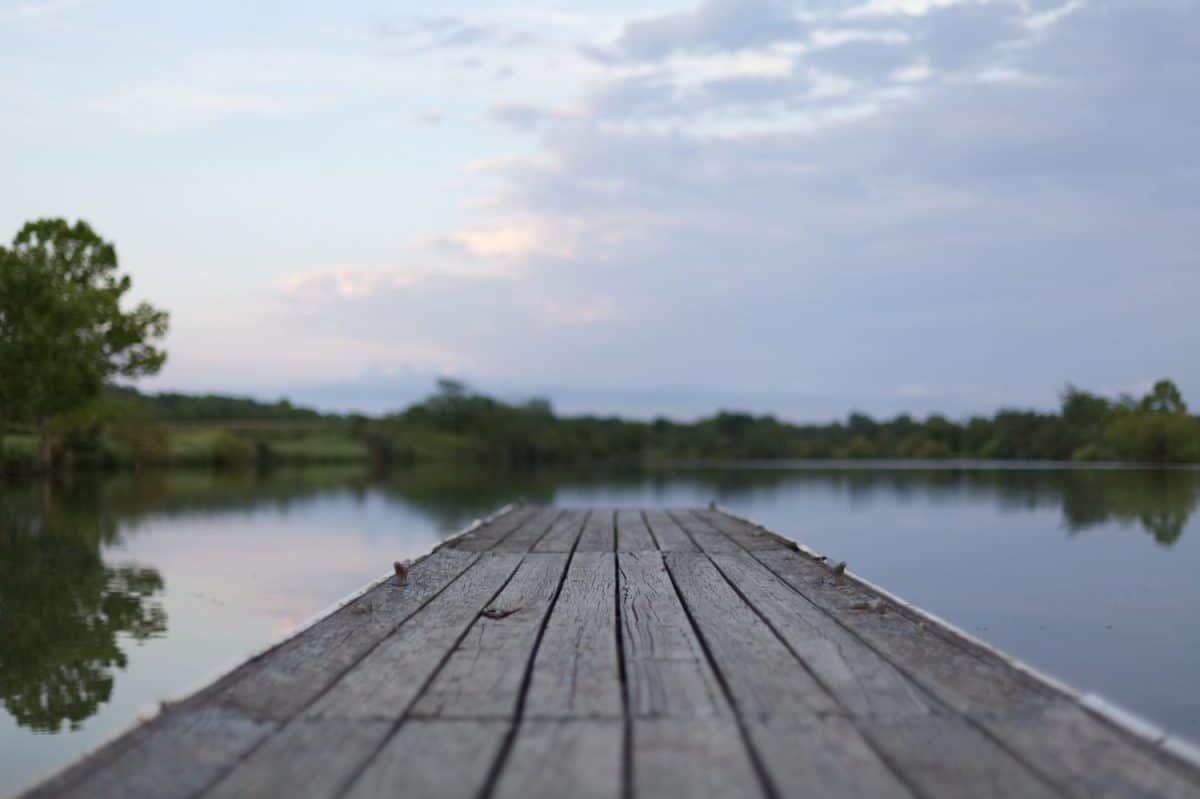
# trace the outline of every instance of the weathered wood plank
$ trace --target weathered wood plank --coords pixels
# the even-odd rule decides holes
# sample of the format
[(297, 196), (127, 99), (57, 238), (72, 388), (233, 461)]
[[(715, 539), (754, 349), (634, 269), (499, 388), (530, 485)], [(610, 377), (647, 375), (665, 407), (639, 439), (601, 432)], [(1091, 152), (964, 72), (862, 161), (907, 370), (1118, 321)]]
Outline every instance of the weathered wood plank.
[(481, 721), (408, 720), (357, 777), (346, 795), (346, 799), (373, 799), (402, 796), (424, 799), (456, 799), (478, 795), (485, 783), (491, 763), (497, 755), (510, 725), (506, 722)]
[(483, 553), (475, 564), (346, 673), (304, 713), (310, 718), (356, 719), (386, 718), (397, 720), (418, 694), (426, 681), (455, 647), (470, 625), (511, 577), (522, 559), (522, 555), (502, 553)]
[(492, 548), (501, 542), (508, 535), (519, 528), (531, 517), (540, 511), (536, 508), (517, 508), (494, 519), (488, 523), (466, 535), (459, 538), (450, 543), (450, 547), (471, 551), (481, 552)]
[(621, 617), (630, 711), (636, 717), (700, 718), (720, 716), (731, 718), (729, 706), (677, 595), (660, 553), (619, 553)]
[(535, 658), (525, 708), (526, 718), (622, 717), (622, 701), (616, 638), (615, 555), (611, 553), (576, 552), (570, 563), (559, 597), (552, 611)]
[(298, 719), (287, 727), (286, 732), (268, 739), (254, 754), (203, 795), (205, 799), (238, 799), (251, 796), (286, 796), (295, 799), (331, 799), (359, 771), (370, 755), (386, 738), (393, 726), (391, 721), (355, 719), (351, 721)]
[(786, 715), (804, 719), (843, 711), (755, 613), (724, 580), (705, 554), (697, 553), (666, 553), (664, 557), (669, 571), (717, 667), (723, 674), (737, 706), (744, 717), (766, 718), (777, 715)]
[(520, 526), (506, 536), (492, 547), (492, 551), (501, 552), (528, 552), (552, 527), (561, 512), (550, 508), (542, 508), (536, 510), (523, 521)]
[(98, 752), (27, 793), (26, 797), (68, 797), (72, 799), (91, 799), (95, 797), (121, 797), (131, 799), (166, 799), (195, 796), (212, 783), (243, 755), (268, 737), (276, 728), (276, 722), (257, 721), (232, 708), (190, 703), (185, 707), (178, 707), (113, 742)]
[(823, 685), (850, 714), (866, 718), (896, 719), (933, 714), (938, 704), (880, 655), (795, 591), (746, 552), (712, 554), (711, 558), (723, 574), (791, 647)]
[(684, 602), (734, 700), (735, 706), (778, 789), (792, 795), (844, 795), (909, 796), (909, 792), (846, 719), (839, 716), (844, 712), (763, 621), (726, 582), (706, 555), (698, 553), (667, 553), (664, 559)]
[(967, 644), (943, 628), (916, 617), (883, 600), (884, 613), (867, 609), (882, 598), (852, 579), (833, 577), (827, 568), (796, 552), (755, 552), (756, 557), (790, 585), (826, 609), (916, 683), (956, 711), (972, 719), (980, 728), (1057, 788), (1077, 796), (1177, 796), (1200, 795), (1200, 784), (1192, 772), (1092, 715), (1045, 684), (1018, 671), (991, 654)]
[(961, 796), (968, 785), (971, 798), (998, 799), (1017, 797), (1033, 799), (1051, 799), (1065, 795), (961, 717), (951, 712), (942, 712), (937, 715), (907, 718), (896, 721), (871, 720), (862, 731), (880, 753), (884, 755), (923, 797)]
[(644, 517), (661, 551), (666, 552), (693, 552), (698, 550), (692, 540), (665, 510), (646, 510)]
[(478, 555), (446, 548), (420, 560), (410, 568), (406, 585), (402, 589), (387, 581), (353, 601), (297, 637), (285, 641), (154, 720), (110, 744), (43, 785), (33, 795), (72, 795), (163, 796), (164, 777), (184, 795), (194, 795), (225, 773), (282, 723), (305, 707), (380, 640), (471, 566)]
[(577, 551), (582, 553), (597, 552), (615, 552), (614, 529), (614, 511), (607, 509), (592, 510), (588, 517), (578, 543)]
[(533, 552), (558, 552), (567, 553), (573, 551), (576, 542), (579, 537), (588, 514), (585, 510), (572, 509), (563, 511), (551, 528), (533, 547)]
[(639, 510), (622, 509), (617, 512), (617, 540), (616, 548), (618, 552), (636, 552), (657, 551), (657, 546)]
[(694, 518), (731, 538), (742, 547), (750, 551), (763, 550), (788, 549), (795, 550), (796, 545), (778, 535), (736, 519), (716, 510), (691, 511)]
[(494, 795), (495, 799), (557, 799), (569, 795), (575, 799), (619, 799), (622, 791), (622, 762), (623, 729), (620, 721), (588, 720), (573, 719), (556, 721), (525, 721), (520, 727), (508, 758), (499, 776)]
[(856, 727), (866, 740), (892, 762), (918, 790), (927, 795), (952, 794), (963, 784), (938, 756), (929, 756), (940, 749), (971, 765), (973, 795), (980, 797), (1048, 797), (1058, 795), (1023, 764), (908, 679), (881, 655), (794, 591), (748, 553), (712, 555), (715, 564), (798, 655), (827, 690), (857, 719)]
[(739, 552), (743, 549), (737, 542), (717, 530), (690, 511), (671, 511), (671, 517), (694, 542), (699, 549), (705, 552)]
[(405, 586), (399, 587), (389, 580), (322, 621), (303, 634), (286, 642), (244, 666), (218, 686), (217, 700), (232, 703), (259, 718), (288, 719), (310, 703), (340, 675), (400, 624), (471, 566), (478, 555), (445, 547), (409, 567)]
[(994, 714), (971, 714), (988, 730), (1055, 783), (1075, 796), (1104, 799), (1123, 797), (1200, 797), (1200, 774), (1130, 735), (1097, 718), (1074, 701), (1059, 699), (1035, 709)]
[(512, 718), (516, 710), (520, 687), (539, 632), (562, 578), (569, 556), (561, 553), (527, 554), (509, 583), (472, 625), (463, 639), (414, 706), (413, 714), (446, 718), (463, 717), (485, 717)]
[[(747, 721), (750, 738), (774, 784), (776, 795), (784, 799), (806, 799), (812, 797), (914, 799), (914, 794), (881, 761), (856, 732), (847, 719), (834, 716), (802, 718), (778, 715), (769, 719), (751, 719)], [(972, 795), (969, 789), (949, 796)]]
[(713, 719), (639, 718), (633, 721), (633, 794), (638, 797), (678, 797), (690, 799), (756, 799), (767, 796), (748, 758), (745, 743), (733, 718)]

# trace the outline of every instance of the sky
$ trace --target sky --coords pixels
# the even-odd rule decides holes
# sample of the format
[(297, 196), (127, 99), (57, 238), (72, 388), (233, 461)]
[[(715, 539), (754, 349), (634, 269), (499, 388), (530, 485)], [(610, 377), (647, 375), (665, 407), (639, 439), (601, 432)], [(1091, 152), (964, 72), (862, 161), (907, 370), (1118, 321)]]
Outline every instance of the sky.
[(137, 295), (171, 311), (168, 364), (144, 388), (235, 393), (378, 413), (423, 397), (442, 374), (504, 397), (548, 396), (559, 410), (689, 418), (728, 407), (821, 421), (849, 412), (983, 414), (1004, 406), (1052, 408), (1066, 383), (1109, 394), (1140, 391), (1168, 376), (1200, 407), (1200, 0), (764, 0), (509, 2), (151, 2), (139, 0), (0, 0), (0, 241), (39, 216), (83, 217), (115, 245)]

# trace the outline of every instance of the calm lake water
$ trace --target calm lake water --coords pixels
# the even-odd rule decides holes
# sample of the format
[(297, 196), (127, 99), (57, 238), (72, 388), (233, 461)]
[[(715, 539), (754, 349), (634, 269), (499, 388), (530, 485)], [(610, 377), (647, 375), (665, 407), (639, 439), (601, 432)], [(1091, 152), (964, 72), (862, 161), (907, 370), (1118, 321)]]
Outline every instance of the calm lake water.
[(702, 506), (712, 499), (849, 565), (853, 570), (1080, 689), (1096, 692), (1188, 738), (1200, 738), (1200, 470), (1083, 469), (983, 464), (844, 465), (772, 464), (612, 473), (499, 475), (431, 467), (376, 476), (359, 469), (280, 471), (268, 475), (189, 472), (74, 480), (67, 485), (23, 484), (0, 490), (0, 795), (10, 795), (152, 712), (159, 701), (189, 692), (353, 590), (387, 573), (393, 560), (418, 556), (471, 521), (519, 495), (533, 503), (562, 506)]

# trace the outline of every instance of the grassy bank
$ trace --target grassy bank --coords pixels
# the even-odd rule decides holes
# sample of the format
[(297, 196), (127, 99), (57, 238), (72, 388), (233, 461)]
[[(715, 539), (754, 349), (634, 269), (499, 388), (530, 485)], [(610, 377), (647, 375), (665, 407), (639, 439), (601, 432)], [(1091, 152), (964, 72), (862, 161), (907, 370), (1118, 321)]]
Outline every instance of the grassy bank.
[[(774, 417), (724, 411), (689, 423), (660, 418), (650, 421), (591, 416), (558, 416), (546, 401), (504, 402), (446, 382), (435, 395), (397, 412), (374, 418), (325, 414), (291, 405), (217, 396), (145, 395), (126, 389), (112, 389), (92, 410), (47, 426), (56, 469), (126, 469), (192, 467), (246, 468), (256, 466), (362, 463), (409, 465), (432, 463), (527, 469), (534, 467), (759, 459), (962, 459), (1187, 463), (1200, 461), (1200, 419), (1189, 413), (1178, 388), (1163, 380), (1143, 398), (1122, 397), (1112, 400), (1067, 387), (1059, 414), (1004, 409), (991, 416), (954, 420), (935, 414), (921, 420), (905, 415), (879, 421), (859, 412), (829, 424), (793, 424)], [(16, 428), (4, 440), (3, 468), (8, 475), (46, 470), (32, 429)]]

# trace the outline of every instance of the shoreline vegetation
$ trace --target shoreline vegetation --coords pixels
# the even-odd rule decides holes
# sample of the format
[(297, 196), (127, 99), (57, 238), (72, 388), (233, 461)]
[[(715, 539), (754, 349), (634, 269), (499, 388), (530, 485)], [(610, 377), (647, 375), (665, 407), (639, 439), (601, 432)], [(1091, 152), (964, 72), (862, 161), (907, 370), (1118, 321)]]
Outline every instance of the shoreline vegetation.
[(221, 395), (145, 394), (119, 383), (159, 373), (168, 355), (161, 345), (169, 326), (169, 313), (144, 302), (127, 307), (133, 280), (119, 270), (115, 246), (82, 221), (48, 218), (26, 222), (8, 247), (0, 247), (0, 477), (91, 470), (135, 470), (175, 467), (266, 469), (279, 465), (365, 463), (382, 466), (434, 463), (511, 468), (760, 460), (937, 460), (960, 459), (1172, 464), (1200, 462), (1200, 419), (1190, 414), (1176, 385), (1160, 379), (1144, 397), (1105, 398), (1067, 385), (1057, 414), (1015, 409), (958, 421), (936, 413), (920, 420), (906, 413), (882, 422), (858, 411), (829, 424), (794, 424), (772, 416), (725, 411), (691, 422), (557, 415), (548, 400), (504, 401), (475, 392), (457, 380), (439, 379), (435, 394), (400, 411), (378, 416), (326, 414), (282, 400), (274, 403)]
[(628, 420), (614, 417), (556, 415), (548, 401), (506, 402), (474, 392), (458, 381), (440, 380), (435, 394), (398, 412), (378, 416), (327, 414), (283, 400), (273, 403), (220, 395), (151, 394), (111, 385), (84, 412), (53, 420), (44, 430), (9, 427), (0, 452), (0, 468), (7, 477), (79, 470), (134, 470), (168, 468), (260, 469), (286, 465), (366, 463), (382, 467), (437, 463), (517, 468), (617, 463), (651, 465), (668, 463), (746, 460), (941, 460), (952, 459), (1169, 464), (1200, 462), (1200, 419), (1190, 414), (1177, 387), (1166, 379), (1144, 396), (1110, 399), (1067, 386), (1057, 413), (1002, 409), (993, 416), (956, 420), (935, 414), (919, 421), (906, 413), (885, 421), (855, 412), (842, 421), (825, 424), (792, 424), (772, 416), (723, 411), (693, 422)]

